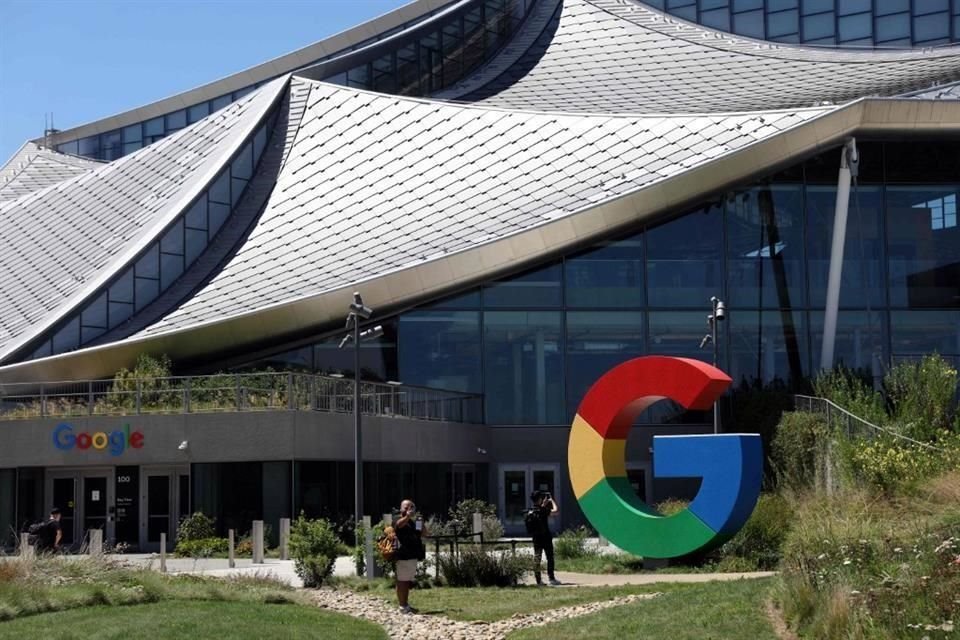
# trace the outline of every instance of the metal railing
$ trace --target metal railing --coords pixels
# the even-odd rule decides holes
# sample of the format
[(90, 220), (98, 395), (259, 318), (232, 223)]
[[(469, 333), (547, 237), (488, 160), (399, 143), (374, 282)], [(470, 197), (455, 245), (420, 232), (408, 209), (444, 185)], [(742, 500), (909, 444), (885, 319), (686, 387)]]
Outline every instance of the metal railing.
[(941, 449), (928, 443), (921, 442), (892, 430), (872, 423), (854, 414), (825, 398), (802, 395), (794, 395), (795, 410), (819, 414), (825, 416), (829, 425), (833, 428), (839, 429), (848, 440), (857, 439), (864, 439), (871, 440), (882, 435), (886, 435), (910, 444), (933, 450)]
[[(17, 383), (0, 385), (0, 421), (44, 417), (61, 417), (263, 411), (318, 411), (332, 413), (353, 413), (354, 381), (346, 378), (291, 372), (270, 372), (266, 373), (241, 373), (137, 379), (129, 378), (67, 382)], [(482, 422), (482, 396), (407, 385), (361, 381), (361, 412), (366, 415), (424, 420), (477, 423)]]

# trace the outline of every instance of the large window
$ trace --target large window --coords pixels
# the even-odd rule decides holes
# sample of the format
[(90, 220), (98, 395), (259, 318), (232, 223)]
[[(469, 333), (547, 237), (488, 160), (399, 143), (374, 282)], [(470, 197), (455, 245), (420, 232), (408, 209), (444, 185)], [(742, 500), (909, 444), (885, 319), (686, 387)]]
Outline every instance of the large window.
[(476, 311), (416, 311), (401, 315), (399, 319), (399, 366), (400, 380), (407, 384), (464, 392), (479, 393), (482, 388), (480, 314)]
[[(849, 308), (876, 307), (884, 304), (883, 264), (881, 227), (882, 195), (880, 187), (859, 187), (855, 192), (851, 192), (847, 222), (840, 296), (841, 306)], [(807, 261), (811, 306), (822, 306), (826, 304), (836, 200), (836, 186), (809, 186), (806, 190), (807, 228)]]
[(703, 308), (712, 296), (722, 296), (723, 213), (720, 206), (712, 205), (651, 229), (647, 233), (648, 258), (647, 263), (649, 305), (654, 308), (687, 307)]
[(928, 46), (956, 42), (960, 37), (956, 17), (960, 15), (960, 4), (954, 0), (952, 10), (948, 0), (765, 0), (652, 0), (645, 0), (645, 4), (664, 10), (672, 15), (718, 29), (754, 38), (790, 43), (800, 42), (827, 46), (892, 47)]
[(957, 201), (960, 185), (918, 187), (892, 186), (887, 189), (887, 226), (889, 237), (890, 302), (892, 307), (909, 308), (960, 307), (960, 227), (957, 223)]
[(731, 194), (727, 201), (727, 249), (729, 288), (729, 302), (739, 308), (792, 308), (805, 305), (804, 284), (805, 279), (803, 229), (802, 185), (769, 185)]
[(587, 391), (597, 379), (617, 364), (644, 354), (644, 341), (643, 334), (644, 314), (639, 311), (571, 311), (566, 314), (566, 368), (568, 372), (567, 389), (568, 419), (572, 419), (580, 402)]
[(798, 382), (809, 373), (806, 341), (805, 312), (772, 310), (762, 311), (738, 310), (730, 313), (729, 323), (730, 361), (730, 374), (736, 384), (745, 383), (749, 385), (788, 384)]
[(560, 312), (547, 311), (502, 311), (484, 313), (485, 414), (488, 424), (560, 424), (565, 423), (563, 347)]
[(586, 253), (565, 260), (566, 305), (570, 307), (606, 308), (640, 307), (643, 303), (643, 238), (639, 234), (628, 239), (607, 243)]

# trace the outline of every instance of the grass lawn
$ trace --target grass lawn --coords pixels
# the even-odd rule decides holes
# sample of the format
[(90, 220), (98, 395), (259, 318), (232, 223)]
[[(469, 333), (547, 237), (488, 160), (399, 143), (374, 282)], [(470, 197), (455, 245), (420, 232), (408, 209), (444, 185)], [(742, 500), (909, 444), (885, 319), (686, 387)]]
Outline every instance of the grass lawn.
[(578, 558), (556, 560), (556, 569), (559, 571), (594, 574), (634, 574), (643, 572), (643, 559), (631, 555), (619, 554), (588, 554)]
[(246, 602), (173, 601), (127, 606), (98, 606), (24, 617), (0, 624), (0, 637), (41, 637), (140, 640), (160, 640), (166, 638), (224, 638), (253, 640), (263, 638), (320, 638), (387, 639), (386, 633), (377, 625), (307, 606), (292, 604), (270, 604)]
[(691, 585), (660, 585), (663, 595), (657, 598), (605, 610), (595, 614), (516, 632), (509, 636), (509, 640), (566, 640), (576, 638), (623, 640), (627, 638), (668, 638), (672, 640), (738, 640), (746, 638), (753, 640), (777, 640), (764, 609), (766, 600), (771, 589), (771, 579), (754, 579), (729, 582), (716, 582)]

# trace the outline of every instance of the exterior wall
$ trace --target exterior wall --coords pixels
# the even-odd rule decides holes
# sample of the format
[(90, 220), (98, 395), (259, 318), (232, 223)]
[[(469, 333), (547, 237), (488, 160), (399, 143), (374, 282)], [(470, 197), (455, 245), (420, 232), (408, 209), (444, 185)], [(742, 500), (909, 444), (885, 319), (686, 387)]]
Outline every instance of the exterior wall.
[[(303, 459), (353, 460), (353, 420), (350, 414), (290, 411), (167, 415), (146, 415), (122, 417), (84, 417), (67, 420), (45, 419), (14, 421), (4, 424), (6, 445), (0, 452), (0, 468), (29, 467), (178, 464)], [(487, 426), (371, 417), (363, 419), (364, 459), (370, 461), (436, 462), (488, 462), (477, 450), (490, 448), (490, 434)], [(127, 425), (143, 434), (143, 448), (127, 448), (121, 455), (113, 456), (105, 450), (60, 450), (55, 447), (52, 438), (53, 429), (62, 422), (74, 426), (74, 433), (121, 430)], [(186, 439), (189, 447), (183, 451), (177, 448)]]
[(903, 0), (899, 1), (877, 0), (864, 2), (860, 0), (738, 0), (640, 0), (646, 4), (678, 17), (712, 28), (754, 38), (787, 43), (799, 43), (829, 46), (884, 47), (914, 47), (942, 45), (960, 41), (960, 3), (956, 0)]

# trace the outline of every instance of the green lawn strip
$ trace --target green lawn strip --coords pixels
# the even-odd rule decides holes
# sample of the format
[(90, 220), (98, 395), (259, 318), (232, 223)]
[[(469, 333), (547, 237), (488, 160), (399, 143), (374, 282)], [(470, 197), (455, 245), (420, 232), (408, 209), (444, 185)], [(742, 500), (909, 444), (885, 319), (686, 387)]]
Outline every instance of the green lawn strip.
[[(442, 615), (452, 619), (466, 621), (494, 621), (508, 618), (517, 613), (533, 613), (568, 606), (605, 600), (618, 596), (639, 593), (650, 593), (672, 588), (673, 585), (637, 585), (610, 587), (562, 587), (558, 588), (527, 586), (511, 588), (464, 588), (438, 587), (411, 591), (410, 603), (424, 614)], [(395, 594), (380, 587), (369, 590), (369, 593), (395, 604)]]
[(158, 640), (168, 638), (224, 638), (253, 640), (263, 638), (320, 638), (387, 639), (385, 631), (375, 624), (311, 607), (292, 604), (269, 604), (249, 602), (174, 601), (120, 607), (98, 606), (38, 615), (0, 623), (0, 637), (34, 637), (83, 638), (137, 640)]
[(752, 579), (727, 582), (675, 585), (660, 585), (664, 594), (654, 599), (611, 608), (594, 614), (515, 632), (509, 635), (509, 640), (566, 640), (576, 638), (622, 640), (626, 638), (669, 638), (673, 640), (740, 640), (746, 638), (753, 640), (777, 640), (764, 609), (765, 603), (771, 588), (771, 579)]
[(171, 600), (194, 601), (239, 601), (259, 603), (301, 602), (302, 597), (287, 585), (271, 579), (257, 576), (247, 576), (224, 579), (186, 575), (172, 576), (145, 569), (124, 568), (112, 562), (83, 559), (49, 558), (32, 561), (6, 560), (0, 568), (0, 621), (45, 613), (101, 605), (133, 605)]

